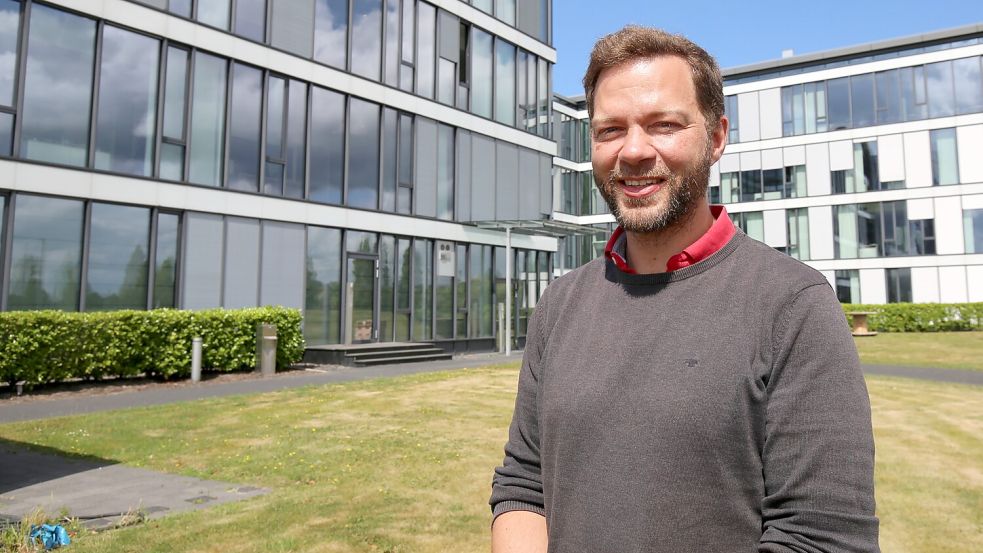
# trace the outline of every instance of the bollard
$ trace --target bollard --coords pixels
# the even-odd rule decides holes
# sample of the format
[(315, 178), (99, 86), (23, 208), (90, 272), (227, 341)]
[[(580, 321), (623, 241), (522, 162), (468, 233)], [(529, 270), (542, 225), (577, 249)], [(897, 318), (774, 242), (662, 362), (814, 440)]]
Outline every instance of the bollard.
[(504, 353), (506, 349), (505, 344), (505, 302), (499, 302), (497, 306), (497, 321), (496, 344), (499, 353)]
[(201, 379), (202, 351), (202, 337), (194, 337), (192, 341), (192, 355), (191, 376), (192, 382), (199, 382)]
[(265, 377), (270, 377), (275, 374), (276, 366), (276, 357), (277, 345), (276, 326), (271, 324), (263, 323), (257, 324), (257, 331), (256, 336), (257, 340), (256, 361), (256, 372), (261, 373)]

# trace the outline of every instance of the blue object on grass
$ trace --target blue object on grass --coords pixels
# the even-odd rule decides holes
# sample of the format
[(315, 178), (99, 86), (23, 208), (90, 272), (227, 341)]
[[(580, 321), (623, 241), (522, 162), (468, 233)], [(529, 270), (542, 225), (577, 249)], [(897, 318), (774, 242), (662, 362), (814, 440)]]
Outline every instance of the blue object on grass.
[(71, 541), (66, 530), (60, 525), (54, 525), (44, 524), (42, 525), (32, 525), (29, 537), (32, 542), (40, 541), (45, 550), (51, 550), (65, 545), (69, 545)]

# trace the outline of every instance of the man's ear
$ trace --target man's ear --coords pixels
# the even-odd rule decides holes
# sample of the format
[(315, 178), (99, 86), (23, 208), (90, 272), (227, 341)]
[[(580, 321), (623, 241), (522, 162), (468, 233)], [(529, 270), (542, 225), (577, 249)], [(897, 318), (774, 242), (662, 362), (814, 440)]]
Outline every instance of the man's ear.
[(724, 152), (729, 132), (729, 120), (725, 114), (719, 118), (717, 127), (710, 135), (710, 139), (712, 147), (711, 159), (713, 163), (717, 162)]

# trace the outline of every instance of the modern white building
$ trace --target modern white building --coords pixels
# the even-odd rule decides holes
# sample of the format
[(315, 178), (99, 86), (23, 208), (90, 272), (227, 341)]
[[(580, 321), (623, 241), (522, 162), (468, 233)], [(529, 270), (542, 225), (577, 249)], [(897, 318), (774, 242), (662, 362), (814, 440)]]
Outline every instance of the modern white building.
[[(810, 264), (826, 276), (843, 302), (858, 303), (983, 301), (983, 24), (723, 70), (726, 108), (731, 124), (727, 152), (713, 168), (708, 190), (712, 203), (724, 203), (736, 224), (751, 236)], [(613, 220), (592, 186), (584, 99), (554, 98), (560, 156), (554, 162), (557, 220), (608, 227)], [(604, 240), (579, 237), (562, 241), (557, 272), (572, 268), (599, 254)]]
[[(495, 306), (511, 297), (519, 339), (531, 304), (551, 274), (557, 238), (514, 233), (511, 263), (506, 264), (506, 233), (477, 223), (499, 220), (523, 222), (547, 219), (552, 205), (551, 69), (557, 55), (551, 44), (551, 0), (0, 0), (0, 309), (106, 310), (115, 309), (242, 307), (275, 304), (303, 309), (307, 343), (433, 341), (450, 350), (491, 349), (496, 345)], [(510, 294), (504, 285), (507, 265), (521, 282)]]

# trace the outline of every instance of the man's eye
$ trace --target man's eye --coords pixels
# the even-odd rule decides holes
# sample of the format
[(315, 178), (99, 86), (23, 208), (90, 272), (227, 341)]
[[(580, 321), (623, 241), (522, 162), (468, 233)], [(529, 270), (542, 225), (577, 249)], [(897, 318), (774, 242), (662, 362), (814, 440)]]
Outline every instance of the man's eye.
[(676, 123), (668, 121), (662, 121), (655, 124), (656, 129), (662, 132), (667, 132), (676, 130), (679, 126)]
[(596, 130), (596, 136), (601, 137), (610, 136), (617, 132), (619, 128), (613, 127), (607, 127)]

